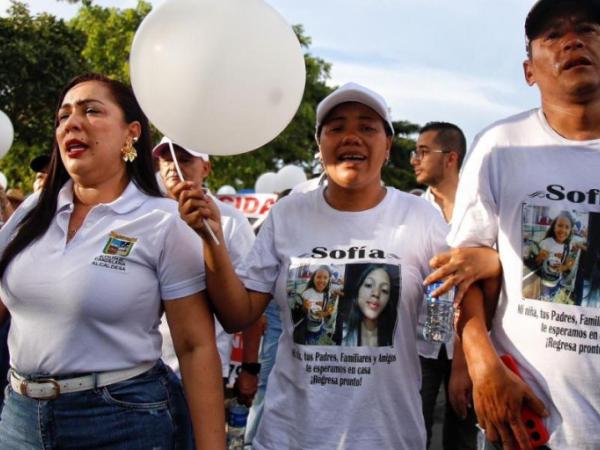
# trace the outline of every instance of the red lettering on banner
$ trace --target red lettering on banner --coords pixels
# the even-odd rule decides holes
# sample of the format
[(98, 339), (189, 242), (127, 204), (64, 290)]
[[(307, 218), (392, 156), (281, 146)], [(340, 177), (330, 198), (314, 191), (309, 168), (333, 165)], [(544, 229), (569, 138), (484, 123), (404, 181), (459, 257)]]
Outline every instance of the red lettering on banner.
[(255, 213), (258, 208), (259, 204), (258, 200), (256, 198), (248, 196), (244, 198), (245, 202), (243, 209), (244, 213), (249, 214)]
[(260, 210), (259, 213), (261, 215), (268, 213), (268, 212), (273, 204), (275, 204), (276, 200), (274, 199), (267, 199)]
[(238, 197), (234, 198), (233, 196), (227, 195), (220, 195), (218, 196), (219, 200), (220, 200), (226, 203), (233, 204), (235, 204)]
[(253, 219), (264, 218), (272, 206), (276, 201), (276, 194), (268, 194), (260, 193), (258, 194), (238, 194), (232, 195), (226, 194), (217, 196), (220, 200), (233, 206), (237, 209), (243, 212), (246, 217)]

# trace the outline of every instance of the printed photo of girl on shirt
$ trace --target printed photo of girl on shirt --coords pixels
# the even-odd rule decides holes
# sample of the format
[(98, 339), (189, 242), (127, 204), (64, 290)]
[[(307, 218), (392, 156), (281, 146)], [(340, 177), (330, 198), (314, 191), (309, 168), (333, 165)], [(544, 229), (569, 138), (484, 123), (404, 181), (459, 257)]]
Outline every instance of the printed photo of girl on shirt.
[(290, 306), (294, 325), (294, 342), (305, 345), (330, 345), (334, 344), (331, 337), (335, 329), (338, 299), (342, 292), (343, 279), (339, 276), (343, 271), (343, 266), (311, 265), (304, 265), (290, 269), (290, 275), (288, 279), (288, 302)]
[(339, 307), (337, 328), (333, 339), (342, 346), (358, 346), (379, 347), (392, 345), (397, 318), (397, 307), (399, 298), (400, 286), (399, 266), (387, 264), (370, 264), (347, 264), (345, 274), (344, 295)]
[(600, 231), (597, 214), (572, 210), (555, 211), (548, 207), (534, 206), (525, 206), (523, 210), (523, 242), (522, 255), (524, 264), (523, 269), (523, 297), (556, 303), (598, 307), (597, 302), (586, 300), (595, 297), (591, 283), (594, 277), (593, 269), (597, 264), (597, 257), (592, 254), (597, 244), (592, 236)]

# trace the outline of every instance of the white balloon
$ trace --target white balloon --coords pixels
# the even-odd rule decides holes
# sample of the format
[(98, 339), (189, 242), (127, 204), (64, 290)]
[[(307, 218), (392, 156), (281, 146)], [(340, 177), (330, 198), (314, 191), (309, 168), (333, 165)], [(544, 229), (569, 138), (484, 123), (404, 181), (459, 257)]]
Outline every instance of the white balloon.
[(306, 174), (302, 168), (298, 166), (290, 165), (286, 165), (280, 169), (277, 173), (277, 179), (275, 184), (275, 188), (274, 192), (278, 193), (282, 192), (287, 189), (292, 189), (297, 185), (307, 180)]
[(292, 29), (279, 14), (262, 0), (167, 0), (152, 11), (144, 20), (137, 31), (132, 45), (130, 61), (131, 82), (136, 96), (142, 108), (154, 125), (163, 133), (182, 146), (213, 155), (226, 155), (243, 153), (262, 146), (277, 136), (293, 118), (302, 98), (305, 82), (305, 67), (302, 49)]
[(4, 191), (6, 191), (8, 183), (7, 179), (3, 172), (0, 172), (0, 185)]
[(9, 150), (12, 144), (14, 136), (14, 131), (12, 123), (8, 116), (4, 112), (0, 110), (0, 158), (4, 157)]
[(229, 185), (224, 185), (220, 187), (217, 192), (217, 195), (232, 195), (236, 194), (236, 192), (235, 188)]
[(258, 177), (255, 183), (255, 193), (274, 193), (275, 185), (277, 182), (277, 174), (273, 172), (266, 172)]

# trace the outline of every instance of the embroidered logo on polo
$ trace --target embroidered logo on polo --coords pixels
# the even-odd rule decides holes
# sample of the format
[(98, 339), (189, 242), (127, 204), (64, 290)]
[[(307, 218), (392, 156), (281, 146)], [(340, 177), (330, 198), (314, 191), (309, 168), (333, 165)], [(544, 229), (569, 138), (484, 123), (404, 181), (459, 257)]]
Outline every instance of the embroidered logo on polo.
[(126, 271), (126, 259), (130, 254), (138, 238), (133, 238), (122, 235), (113, 231), (111, 232), (107, 241), (102, 251), (103, 254), (95, 257), (92, 263), (93, 265), (119, 271), (124, 272)]
[(103, 250), (103, 253), (109, 255), (114, 255), (126, 257), (128, 256), (137, 240), (136, 238), (132, 238), (121, 235), (113, 231), (110, 235), (108, 240)]

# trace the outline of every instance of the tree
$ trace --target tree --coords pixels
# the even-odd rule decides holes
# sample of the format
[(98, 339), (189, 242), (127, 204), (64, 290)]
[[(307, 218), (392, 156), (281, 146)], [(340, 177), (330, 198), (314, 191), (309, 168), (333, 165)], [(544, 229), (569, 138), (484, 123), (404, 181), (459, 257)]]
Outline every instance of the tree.
[[(130, 81), (129, 70), (129, 56), (132, 42), (136, 31), (144, 18), (151, 10), (151, 4), (143, 0), (139, 0), (135, 8), (120, 9), (112, 7), (104, 7), (93, 5), (92, 0), (84, 0), (77, 14), (70, 22), (70, 26), (82, 33), (86, 36), (86, 42), (82, 54), (91, 70), (100, 73), (127, 83)], [(70, 3), (78, 3), (78, 0), (71, 0)]]
[(383, 168), (382, 175), (383, 180), (386, 185), (392, 186), (404, 191), (419, 187), (415, 177), (414, 172), (410, 163), (410, 151), (415, 149), (416, 143), (413, 137), (420, 129), (419, 125), (406, 121), (398, 121), (393, 123), (395, 134), (392, 145), (389, 163)]
[(34, 175), (29, 168), (29, 162), (33, 157), (50, 151), (54, 134), (54, 110), (59, 93), (63, 85), (74, 76), (86, 70), (86, 66), (81, 54), (85, 41), (84, 35), (70, 27), (63, 21), (48, 14), (42, 14), (32, 17), (26, 4), (20, 1), (12, 0), (7, 17), (0, 17), (0, 71), (0, 107), (10, 118), (15, 129), (15, 139), (11, 150), (0, 162), (0, 168), (6, 175), (11, 186), (17, 186), (25, 191), (30, 191)]
[[(129, 53), (135, 32), (144, 18), (151, 10), (151, 5), (145, 0), (139, 0), (135, 8), (122, 9), (98, 6), (91, 0), (61, 0), (81, 5), (77, 14), (68, 24), (45, 13), (32, 19), (25, 4), (14, 0), (10, 16), (0, 22), (0, 54), (3, 60), (11, 63), (0, 67), (0, 108), (7, 112), (17, 127), (17, 141), (9, 156), (0, 162), (0, 169), (5, 170), (10, 179), (21, 179), (24, 189), (29, 189), (31, 176), (28, 166), (31, 157), (48, 150), (53, 136), (52, 113), (56, 96), (61, 86), (71, 77), (87, 70), (99, 72), (129, 83)], [(319, 163), (314, 157), (318, 149), (314, 136), (317, 104), (333, 90), (326, 83), (330, 76), (330, 64), (308, 52), (311, 42), (300, 24), (293, 28), (305, 52), (306, 80), (304, 95), (295, 117), (282, 133), (271, 142), (252, 152), (243, 155), (212, 158), (213, 172), (208, 182), (215, 188), (227, 183), (238, 188), (252, 188), (257, 177), (267, 171), (275, 171), (287, 164), (300, 165), (311, 175)], [(384, 168), (383, 177), (386, 184), (405, 189), (417, 186), (408, 161), (408, 152), (415, 147), (411, 135), (418, 130), (418, 126), (407, 122), (396, 122), (397, 129), (390, 164)]]

